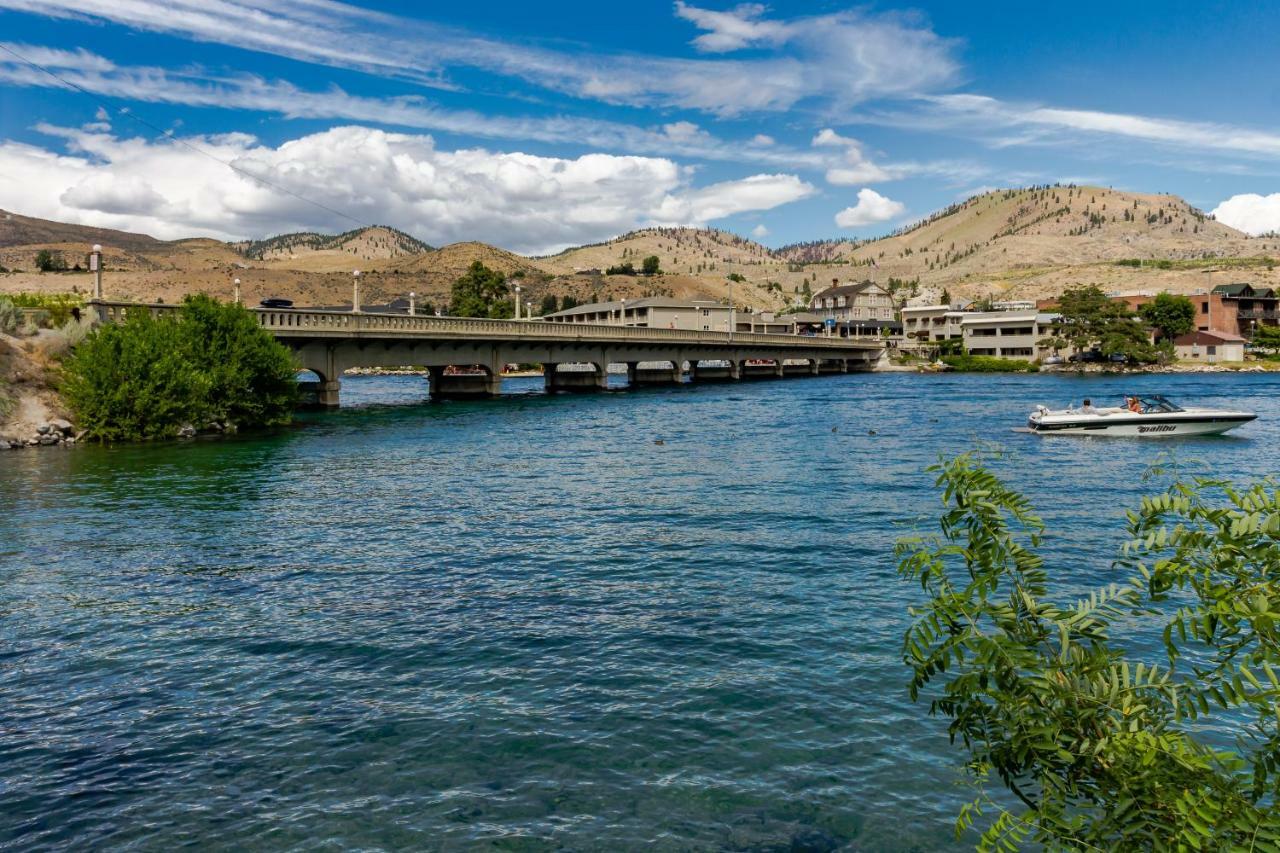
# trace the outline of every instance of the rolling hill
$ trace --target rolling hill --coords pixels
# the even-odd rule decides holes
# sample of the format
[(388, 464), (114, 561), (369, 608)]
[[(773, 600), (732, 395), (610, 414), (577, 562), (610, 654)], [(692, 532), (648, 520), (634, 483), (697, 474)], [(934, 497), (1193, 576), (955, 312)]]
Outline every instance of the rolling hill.
[[(945, 291), (954, 299), (982, 298), (1029, 299), (1055, 295), (1075, 283), (1094, 283), (1109, 291), (1142, 290), (1194, 291), (1238, 280), (1280, 287), (1280, 239), (1253, 238), (1219, 223), (1175, 196), (1125, 192), (1103, 187), (1044, 186), (992, 191), (957, 203), (897, 232), (875, 240), (819, 240), (771, 249), (725, 230), (701, 228), (647, 228), (545, 257), (524, 257), (483, 243), (463, 242), (436, 249), (392, 227), (374, 226), (336, 235), (297, 233), (237, 244), (205, 239), (161, 241), (145, 235), (54, 222), (0, 212), (0, 265), (14, 271), (0, 274), (0, 291), (66, 291), (90, 286), (87, 273), (34, 273), (34, 257), (42, 247), (61, 253), (72, 266), (94, 241), (104, 246), (108, 293), (124, 298), (174, 300), (194, 290), (229, 296), (232, 278), (240, 278), (246, 300), (285, 295), (305, 304), (339, 305), (350, 298), (351, 270), (362, 269), (367, 303), (417, 292), (422, 303), (446, 304), (451, 284), (476, 260), (523, 281), (524, 297), (539, 303), (545, 295), (572, 296), (580, 301), (655, 295), (725, 299), (732, 283), (734, 301), (762, 309), (781, 308), (833, 281), (868, 279), (896, 286), (901, 297), (915, 303), (936, 302)], [(638, 269), (650, 254), (658, 257), (663, 273), (655, 277), (604, 275), (606, 268), (630, 262)]]

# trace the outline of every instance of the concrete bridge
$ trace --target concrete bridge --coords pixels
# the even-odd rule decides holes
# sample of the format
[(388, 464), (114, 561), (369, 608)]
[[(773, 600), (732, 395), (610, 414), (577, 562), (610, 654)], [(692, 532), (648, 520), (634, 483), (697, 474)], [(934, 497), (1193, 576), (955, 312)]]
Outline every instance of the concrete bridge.
[[(497, 396), (504, 364), (536, 363), (542, 366), (548, 392), (605, 389), (610, 365), (626, 365), (629, 386), (683, 383), (686, 363), (692, 381), (717, 381), (839, 373), (870, 368), (885, 352), (880, 340), (662, 329), (628, 326), (569, 324), (300, 309), (250, 308), (261, 326), (296, 354), (300, 368), (314, 372), (320, 381), (302, 385), (320, 406), (338, 406), (342, 374), (350, 368), (420, 366), (427, 368), (432, 399)], [(180, 310), (180, 306), (91, 300), (88, 306), (99, 322), (122, 322), (131, 312), (148, 311), (155, 317)]]

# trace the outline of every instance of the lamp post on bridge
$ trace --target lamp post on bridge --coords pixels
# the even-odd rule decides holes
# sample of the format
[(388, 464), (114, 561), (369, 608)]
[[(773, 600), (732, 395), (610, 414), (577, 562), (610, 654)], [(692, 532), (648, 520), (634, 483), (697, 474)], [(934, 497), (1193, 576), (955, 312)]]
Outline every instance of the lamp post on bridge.
[(736, 322), (733, 298), (733, 288), (734, 280), (729, 277), (728, 282), (729, 316), (728, 340), (732, 341), (734, 329)]
[(238, 277), (233, 280), (233, 304), (237, 305), (241, 303), (241, 281)]
[(522, 290), (520, 285), (517, 283), (513, 285), (515, 295), (514, 302), (514, 319), (517, 321), (521, 319), (521, 300), (520, 295)]
[(102, 265), (101, 261), (102, 251), (102, 247), (98, 244), (93, 244), (89, 260), (90, 269), (93, 275), (93, 291), (94, 299), (103, 299), (102, 282)]
[(352, 313), (358, 313), (360, 310), (360, 278), (361, 272), (358, 270), (353, 270), (353, 290)]
[(524, 304), (525, 304), (525, 320), (527, 321), (532, 319), (532, 300), (526, 300)]
[(416, 292), (409, 292), (409, 310), (408, 312), (411, 317), (416, 315)]

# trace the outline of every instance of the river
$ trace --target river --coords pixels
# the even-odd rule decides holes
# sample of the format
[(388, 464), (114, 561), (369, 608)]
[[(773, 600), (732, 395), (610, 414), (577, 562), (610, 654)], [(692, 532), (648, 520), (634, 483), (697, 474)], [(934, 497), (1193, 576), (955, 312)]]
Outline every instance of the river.
[[(982, 442), (1008, 451), (995, 467), (1034, 500), (1047, 522), (1051, 571), (1068, 591), (1108, 580), (1125, 509), (1159, 485), (1142, 477), (1159, 460), (1239, 478), (1275, 473), (1280, 421), (1280, 377), (1224, 374), (1109, 377), (869, 374), (546, 398), (537, 379), (508, 380), (503, 400), (430, 404), (417, 377), (348, 377), (341, 411), (305, 415), (296, 428), (268, 435), (146, 446), (52, 448), (0, 454), (0, 844), (15, 849), (387, 849), (936, 850), (955, 848), (950, 822), (967, 792), (943, 723), (907, 700), (899, 642), (918, 588), (897, 578), (891, 547), (897, 537), (932, 526), (940, 504), (926, 465)], [(1224, 437), (1163, 442), (1016, 433), (1033, 405), (1117, 399), (1128, 389), (1160, 391), (1179, 401), (1253, 408), (1261, 418)]]

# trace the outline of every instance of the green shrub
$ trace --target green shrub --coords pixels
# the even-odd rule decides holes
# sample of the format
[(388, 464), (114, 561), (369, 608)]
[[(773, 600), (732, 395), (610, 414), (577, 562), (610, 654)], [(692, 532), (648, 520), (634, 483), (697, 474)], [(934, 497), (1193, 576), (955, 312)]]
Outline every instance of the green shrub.
[(0, 333), (9, 334), (16, 332), (21, 322), (21, 315), (17, 307), (11, 299), (7, 298), (0, 298)]
[(16, 293), (7, 297), (16, 306), (24, 308), (33, 308), (42, 309), (48, 312), (50, 326), (59, 327), (64, 325), (73, 317), (72, 310), (84, 306), (84, 297), (78, 294), (64, 293), (51, 294), (35, 293)]
[(960, 355), (942, 355), (941, 360), (957, 371), (970, 372), (1038, 372), (1038, 365), (1028, 361), (1015, 359), (1008, 359), (986, 356)]
[[(1179, 482), (1128, 513), (1127, 541), (1113, 567), (1114, 581), (1074, 601), (1054, 602), (1041, 548), (1044, 526), (1024, 497), (1008, 488), (970, 453), (934, 466), (946, 505), (938, 535), (903, 540), (898, 547), (900, 575), (922, 587), (927, 599), (910, 610), (914, 621), (904, 640), (904, 661), (911, 671), (910, 696), (930, 700), (930, 713), (949, 719), (949, 737), (969, 754), (966, 766), (978, 796), (958, 814), (957, 835), (984, 821), (979, 850), (1014, 850), (1029, 843), (1047, 850), (1280, 850), (1280, 519), (1280, 496), (1273, 481), (1241, 489), (1220, 481)], [(987, 781), (998, 782), (1012, 795), (999, 802), (984, 791)], [(1063, 566), (1068, 584), (1079, 578)]]
[(186, 423), (200, 428), (213, 420), (237, 428), (287, 424), (298, 397), (293, 356), (267, 333), (242, 306), (219, 303), (206, 296), (188, 297), (177, 317), (154, 318), (146, 311), (133, 312), (123, 324), (102, 326), (89, 335), (66, 361), (62, 390), (80, 425), (95, 439), (105, 441), (173, 438)]

